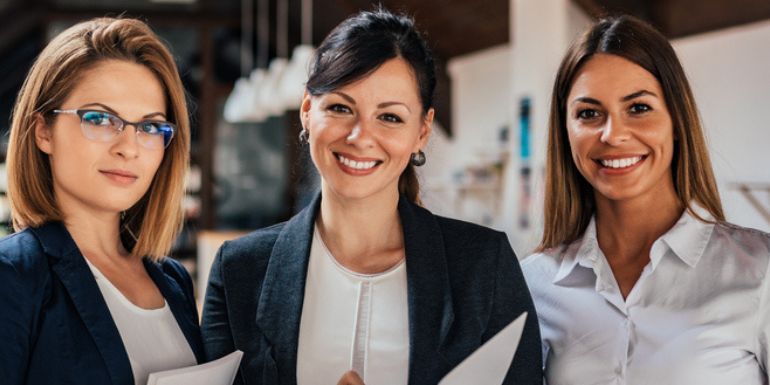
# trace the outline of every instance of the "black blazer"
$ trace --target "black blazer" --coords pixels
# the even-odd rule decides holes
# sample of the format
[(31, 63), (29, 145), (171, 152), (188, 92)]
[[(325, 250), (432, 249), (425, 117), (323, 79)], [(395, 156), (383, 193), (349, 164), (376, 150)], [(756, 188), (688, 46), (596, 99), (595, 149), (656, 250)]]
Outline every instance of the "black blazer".
[[(521, 342), (504, 384), (542, 384), (541, 345), (535, 309), (517, 260), (504, 234), (476, 225), (436, 216), (401, 197), (398, 208), (403, 227), (407, 268), (409, 333), (410, 343), (409, 384), (434, 384), (471, 353), (524, 311), (529, 313)], [(237, 240), (225, 243), (220, 249), (212, 266), (202, 318), (202, 333), (207, 359), (214, 359), (238, 349), (245, 352), (236, 384), (295, 384), (299, 328), (313, 227), (321, 203), (318, 195), (312, 204), (287, 222), (254, 232)]]
[[(90, 268), (62, 223), (53, 221), (38, 228), (29, 228), (0, 240), (0, 383), (10, 385), (33, 384), (67, 384), (134, 385), (132, 369), (119, 333)], [(203, 353), (191, 280), (184, 268), (171, 258), (158, 263), (144, 259), (145, 268), (163, 295), (198, 361), (202, 363)]]

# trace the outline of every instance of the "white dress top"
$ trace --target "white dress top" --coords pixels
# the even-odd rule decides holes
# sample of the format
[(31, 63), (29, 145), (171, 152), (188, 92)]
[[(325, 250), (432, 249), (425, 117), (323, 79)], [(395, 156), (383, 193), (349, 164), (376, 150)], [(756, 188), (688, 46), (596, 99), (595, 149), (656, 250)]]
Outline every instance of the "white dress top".
[[(685, 212), (672, 228), (653, 243), (648, 264), (626, 299), (622, 297), (606, 258), (598, 246), (594, 219), (588, 226), (582, 238), (567, 246), (552, 249), (524, 260), (523, 269), (535, 303), (540, 323), (548, 385), (573, 384), (767, 384), (770, 340), (770, 301), (767, 275), (770, 258), (770, 234), (729, 224), (706, 224)], [(702, 217), (711, 218), (704, 209), (695, 208)]]
[(129, 359), (133, 374), (135, 385), (146, 385), (149, 373), (189, 366), (198, 364), (194, 354), (167, 303), (160, 309), (146, 309), (138, 307), (131, 302), (93, 265), (86, 259), (107, 305), (121, 337)]
[(311, 247), (299, 333), (297, 368), (297, 380), (299, 385), (323, 385), (336, 384), (344, 373), (352, 369), (358, 373), (367, 385), (390, 385), (407, 384), (409, 357), (409, 331), (406, 266), (404, 260), (386, 272), (370, 275), (356, 273), (347, 269), (338, 263), (325, 246), (316, 228)]

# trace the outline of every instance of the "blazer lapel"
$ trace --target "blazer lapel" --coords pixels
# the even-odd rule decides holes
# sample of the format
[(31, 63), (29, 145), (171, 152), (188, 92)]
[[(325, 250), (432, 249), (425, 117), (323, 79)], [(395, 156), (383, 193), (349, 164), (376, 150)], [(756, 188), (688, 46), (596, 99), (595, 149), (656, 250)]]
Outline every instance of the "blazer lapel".
[(408, 201), (405, 197), (401, 196), (398, 209), (403, 228), (407, 270), (409, 329), (410, 339), (409, 384), (437, 383), (441, 378), (436, 377), (436, 373), (444, 373), (451, 369), (441, 353), (442, 348), (454, 320), (451, 291), (444, 249), (444, 243), (441, 230), (432, 214)]
[(197, 314), (197, 310), (190, 307), (190, 302), (184, 300), (187, 298), (183, 290), (175, 280), (163, 272), (160, 265), (157, 263), (145, 258), (144, 263), (146, 269), (165, 299), (169, 306), (171, 311), (194, 354), (198, 363), (205, 362), (203, 351), (198, 320), (193, 317)]
[(320, 204), (320, 194), (318, 194), (309, 206), (287, 222), (278, 236), (272, 251), (265, 276), (257, 309), (256, 322), (273, 350), (274, 358), (277, 365), (280, 383), (285, 384), (295, 384), (299, 328), (303, 302), (310, 248), (315, 220)]
[(62, 284), (66, 289), (75, 307), (98, 349), (104, 361), (105, 365), (114, 385), (133, 385), (134, 381), (131, 366), (121, 338), (110, 312), (91, 271), (79, 250), (62, 223), (58, 222), (52, 222), (32, 230), (41, 242), (45, 253), (51, 256), (52, 269), (58, 276)]

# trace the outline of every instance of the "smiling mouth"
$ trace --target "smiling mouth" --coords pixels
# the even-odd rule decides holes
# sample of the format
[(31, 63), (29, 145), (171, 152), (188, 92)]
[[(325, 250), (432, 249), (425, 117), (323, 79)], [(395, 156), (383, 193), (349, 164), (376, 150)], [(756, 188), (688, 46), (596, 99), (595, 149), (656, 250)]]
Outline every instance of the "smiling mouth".
[(350, 159), (338, 153), (334, 153), (334, 154), (338, 161), (345, 166), (355, 170), (362, 171), (367, 171), (373, 169), (383, 162), (378, 160), (364, 161), (358, 161)]
[(610, 159), (597, 159), (596, 161), (603, 167), (613, 169), (622, 169), (631, 167), (637, 164), (647, 157), (645, 156), (636, 156), (624, 158)]

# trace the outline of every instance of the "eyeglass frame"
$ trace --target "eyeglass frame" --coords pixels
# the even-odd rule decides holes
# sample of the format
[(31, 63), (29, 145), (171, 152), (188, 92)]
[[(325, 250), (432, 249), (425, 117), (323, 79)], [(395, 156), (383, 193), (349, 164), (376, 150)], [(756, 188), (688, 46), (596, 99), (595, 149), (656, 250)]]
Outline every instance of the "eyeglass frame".
[[(145, 148), (153, 150), (161, 149), (165, 150), (169, 146), (175, 135), (177, 128), (175, 124), (167, 121), (147, 119), (136, 122), (132, 122), (124, 119), (115, 113), (94, 109), (53, 109), (50, 113), (57, 114), (77, 115), (80, 119), (81, 125), (81, 131), (86, 138), (93, 141), (104, 143), (108, 143), (118, 137), (125, 129), (126, 125), (134, 126), (136, 135), (140, 132), (147, 135), (153, 135), (151, 134), (147, 134), (145, 130), (140, 129), (140, 125), (146, 123), (161, 123), (171, 128), (171, 132), (167, 141), (165, 139), (165, 131), (162, 131), (160, 135), (163, 135), (164, 140), (164, 144), (162, 148), (147, 147), (146, 145), (141, 145)], [(94, 112), (106, 114), (115, 118), (121, 123), (120, 127), (115, 129), (116, 134), (110, 140), (104, 141), (97, 139), (93, 139), (86, 134), (84, 126), (85, 122), (82, 114), (88, 113), (86, 112)]]

